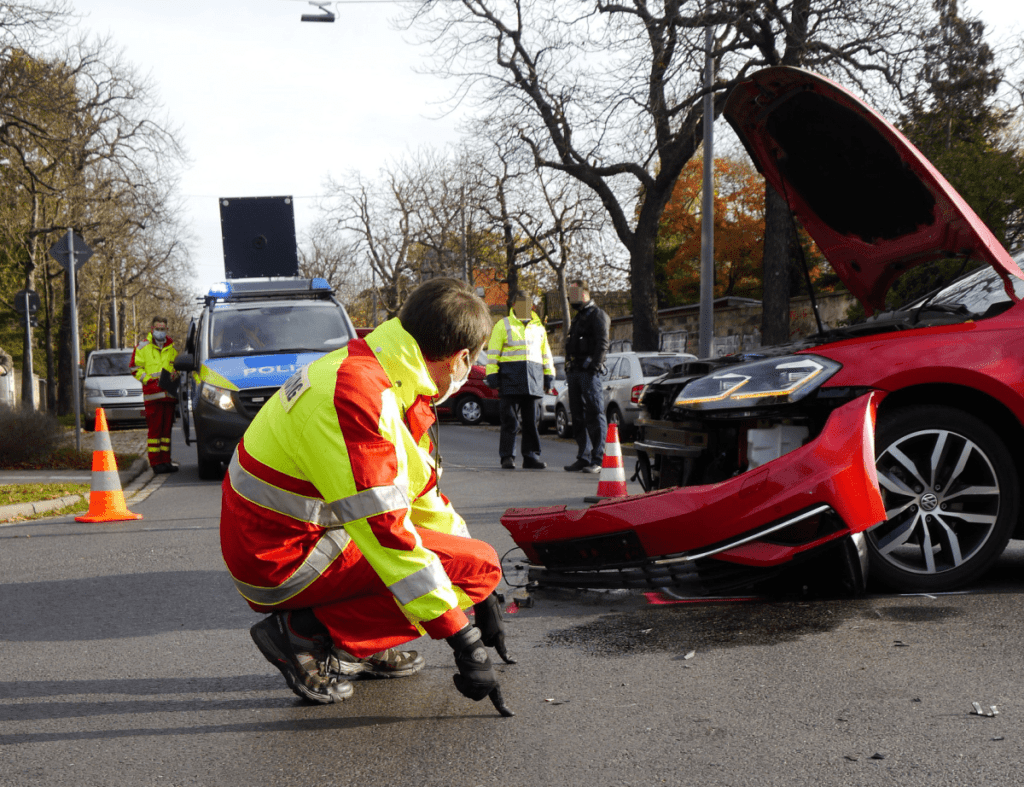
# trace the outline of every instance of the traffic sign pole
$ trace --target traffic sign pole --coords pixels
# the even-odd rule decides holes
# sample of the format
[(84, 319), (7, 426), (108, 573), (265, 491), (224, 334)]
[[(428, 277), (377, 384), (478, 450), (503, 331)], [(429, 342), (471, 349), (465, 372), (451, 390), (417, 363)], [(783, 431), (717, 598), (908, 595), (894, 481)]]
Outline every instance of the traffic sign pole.
[(76, 450), (81, 452), (81, 404), (79, 396), (79, 332), (78, 323), (74, 241), (73, 229), (68, 228), (67, 239), (69, 254), (69, 262), (67, 269), (69, 273), (71, 313), (72, 343), (72, 380), (76, 435)]
[(23, 369), (23, 373), (22, 392), (23, 405), (26, 401), (31, 409), (35, 409), (35, 400), (36, 386), (34, 380), (33, 341), (30, 306), (30, 292), (27, 288), (24, 292), (24, 301), (26, 322), (25, 327), (25, 344), (24, 351), (26, 362)]

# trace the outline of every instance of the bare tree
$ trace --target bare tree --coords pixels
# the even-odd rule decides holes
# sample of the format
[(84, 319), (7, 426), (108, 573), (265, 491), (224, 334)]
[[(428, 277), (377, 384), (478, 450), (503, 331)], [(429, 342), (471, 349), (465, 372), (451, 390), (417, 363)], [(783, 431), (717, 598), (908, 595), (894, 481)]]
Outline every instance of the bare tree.
[(486, 114), (507, 118), (533, 153), (536, 167), (561, 170), (587, 186), (597, 195), (630, 259), (635, 348), (656, 350), (658, 337), (654, 252), (659, 221), (682, 166), (696, 153), (703, 131), (701, 72), (706, 28), (716, 30), (712, 53), (716, 69), (713, 109), (716, 118), (730, 89), (750, 71), (779, 62), (795, 62), (847, 78), (863, 89), (898, 83), (905, 59), (915, 56), (914, 39), (926, 3), (889, 0), (794, 0), (788, 3), (761, 3), (750, 0), (671, 0), (653, 5), (643, 0), (573, 5), (565, 3), (522, 0), (463, 0), (453, 3), (424, 2), (408, 21), (434, 50), (434, 71), (458, 80), (457, 98), (476, 100)]

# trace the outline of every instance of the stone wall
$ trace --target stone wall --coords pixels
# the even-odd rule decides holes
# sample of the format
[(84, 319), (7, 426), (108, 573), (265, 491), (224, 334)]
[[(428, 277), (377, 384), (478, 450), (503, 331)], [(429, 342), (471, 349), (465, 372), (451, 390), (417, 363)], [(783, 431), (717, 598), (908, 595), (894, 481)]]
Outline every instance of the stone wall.
[[(714, 322), (715, 336), (712, 342), (712, 355), (717, 356), (756, 349), (761, 346), (761, 301), (742, 298), (720, 298), (714, 302)], [(693, 304), (660, 310), (659, 315), (663, 349), (682, 351), (699, 355), (699, 304)], [(608, 312), (612, 319), (610, 335), (613, 351), (630, 349), (632, 336), (632, 316), (629, 312), (628, 293), (612, 293), (612, 297), (601, 294), (594, 295), (594, 301)], [(847, 309), (856, 301), (847, 292), (818, 295), (817, 302), (822, 321), (828, 326), (835, 327), (845, 323)], [(791, 338), (795, 339), (815, 333), (817, 329), (810, 298), (803, 296), (791, 299), (790, 324)], [(549, 340), (553, 354), (563, 355), (561, 320), (549, 322)]]

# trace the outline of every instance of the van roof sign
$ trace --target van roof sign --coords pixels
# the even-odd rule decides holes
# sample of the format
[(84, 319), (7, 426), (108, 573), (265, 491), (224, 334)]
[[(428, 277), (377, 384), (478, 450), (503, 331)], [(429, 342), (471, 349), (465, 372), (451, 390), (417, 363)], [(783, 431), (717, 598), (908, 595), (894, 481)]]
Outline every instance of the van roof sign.
[(222, 240), (226, 278), (235, 279), (251, 277), (296, 276), (298, 272), (298, 260), (294, 218), (294, 206), (291, 196), (255, 197), (223, 198), (219, 199), (222, 233)]

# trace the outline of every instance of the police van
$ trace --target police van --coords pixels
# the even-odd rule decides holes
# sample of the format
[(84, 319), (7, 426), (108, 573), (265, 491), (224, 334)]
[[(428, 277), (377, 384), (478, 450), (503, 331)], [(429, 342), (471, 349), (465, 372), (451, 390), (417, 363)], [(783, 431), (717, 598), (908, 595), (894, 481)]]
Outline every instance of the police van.
[(208, 480), (219, 478), (246, 428), (261, 407), (295, 371), (323, 355), (346, 345), (356, 334), (355, 327), (327, 281), (319, 278), (307, 279), (274, 278), (257, 280), (235, 279), (216, 284), (203, 299), (203, 310), (190, 324), (184, 348), (175, 361), (175, 368), (183, 373), (178, 395), (186, 444), (196, 443), (199, 477)]

